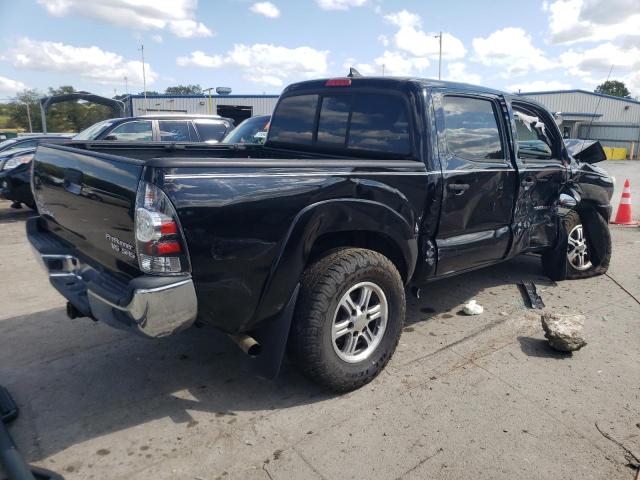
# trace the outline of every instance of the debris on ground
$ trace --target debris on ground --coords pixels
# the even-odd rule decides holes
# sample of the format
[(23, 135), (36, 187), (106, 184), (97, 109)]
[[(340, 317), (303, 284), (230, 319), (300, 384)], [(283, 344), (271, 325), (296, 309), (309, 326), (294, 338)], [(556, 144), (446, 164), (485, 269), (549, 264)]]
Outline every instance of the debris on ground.
[(523, 296), (526, 300), (530, 308), (537, 309), (541, 309), (545, 307), (545, 305), (537, 291), (536, 285), (530, 281), (524, 281), (518, 284)]
[(482, 306), (477, 303), (475, 299), (474, 299), (466, 303), (463, 308), (463, 312), (468, 315), (478, 315), (483, 313), (484, 309)]
[(580, 314), (563, 314), (547, 312), (541, 315), (542, 326), (549, 343), (554, 349), (565, 352), (569, 352), (578, 350), (587, 344), (583, 336), (583, 329), (585, 316)]

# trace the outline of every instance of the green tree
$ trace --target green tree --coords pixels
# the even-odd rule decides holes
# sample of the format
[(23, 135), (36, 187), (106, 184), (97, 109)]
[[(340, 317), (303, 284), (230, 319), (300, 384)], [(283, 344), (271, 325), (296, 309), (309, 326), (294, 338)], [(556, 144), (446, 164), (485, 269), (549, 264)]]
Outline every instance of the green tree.
[[(82, 101), (56, 103), (47, 110), (47, 131), (52, 132), (78, 132), (97, 122), (107, 118), (114, 117), (115, 113), (109, 108), (105, 106)], [(46, 95), (38, 90), (28, 90), (18, 93), (14, 101), (8, 104), (5, 110), (8, 117), (7, 127), (24, 129), (29, 132), (29, 119), (26, 111), (28, 105), (33, 132), (42, 132), (40, 108), (39, 100), (43, 97), (71, 93), (77, 91), (71, 86), (62, 86), (57, 88), (49, 88)]]
[[(146, 90), (146, 95), (150, 96), (155, 95), (160, 95), (160, 93), (156, 91), (147, 91)], [(144, 95), (145, 93), (144, 91), (140, 92), (139, 91), (138, 95)]]
[(596, 87), (595, 92), (605, 94), (626, 98), (630, 97), (630, 92), (624, 83), (620, 81), (614, 80), (609, 80)]
[(190, 84), (188, 85), (179, 85), (166, 88), (165, 95), (199, 95), (203, 93), (200, 84)]

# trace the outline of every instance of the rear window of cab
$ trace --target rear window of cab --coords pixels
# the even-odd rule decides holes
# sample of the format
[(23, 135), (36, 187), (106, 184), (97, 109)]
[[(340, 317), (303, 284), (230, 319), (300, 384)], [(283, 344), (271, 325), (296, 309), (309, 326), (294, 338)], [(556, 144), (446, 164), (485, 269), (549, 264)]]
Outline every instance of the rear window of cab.
[(294, 145), (328, 151), (371, 152), (403, 156), (411, 155), (411, 134), (409, 116), (406, 102), (399, 96), (384, 94), (362, 93), (352, 94), (313, 94), (290, 96), (281, 100), (274, 114), (269, 131), (268, 141), (272, 144)]

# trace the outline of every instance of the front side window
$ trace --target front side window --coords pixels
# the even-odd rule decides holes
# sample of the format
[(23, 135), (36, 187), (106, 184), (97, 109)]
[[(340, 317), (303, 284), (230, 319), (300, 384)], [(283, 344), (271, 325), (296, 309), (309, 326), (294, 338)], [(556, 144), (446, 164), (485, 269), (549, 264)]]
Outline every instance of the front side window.
[(151, 121), (132, 121), (120, 125), (114, 128), (109, 134), (115, 136), (115, 139), (119, 141), (153, 141), (152, 125)]
[(476, 161), (500, 159), (504, 159), (504, 152), (494, 106), (490, 100), (478, 98), (457, 96), (445, 96), (443, 101), (445, 137), (447, 148), (450, 154)]
[(172, 121), (160, 120), (158, 123), (160, 134), (160, 141), (183, 142), (197, 141), (193, 127), (191, 127), (191, 122), (187, 121)]
[(516, 129), (518, 148), (518, 156), (523, 159), (549, 160), (553, 158), (552, 142), (550, 138), (547, 126), (543, 120), (533, 111), (519, 106), (514, 105), (513, 109)]
[(300, 95), (287, 97), (280, 101), (275, 113), (268, 137), (269, 141), (274, 142), (300, 144), (311, 144), (313, 141), (313, 134), (316, 110), (318, 101), (318, 95)]

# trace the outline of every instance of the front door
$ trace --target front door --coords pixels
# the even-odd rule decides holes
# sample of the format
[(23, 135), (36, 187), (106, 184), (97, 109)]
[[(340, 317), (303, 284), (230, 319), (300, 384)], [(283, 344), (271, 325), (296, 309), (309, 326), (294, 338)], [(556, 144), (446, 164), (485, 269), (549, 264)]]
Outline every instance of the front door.
[(443, 201), (436, 242), (438, 253), (437, 275), (444, 275), (494, 262), (505, 257), (511, 238), (511, 223), (516, 190), (517, 173), (510, 159), (511, 155), (505, 127), (506, 105), (502, 96), (486, 94), (471, 94), (442, 91), (434, 94), (434, 105), (438, 138), (438, 147), (443, 179)]
[(518, 100), (511, 103), (515, 127), (517, 164), (519, 171), (520, 190), (518, 195), (514, 222), (516, 235), (515, 252), (529, 250), (540, 250), (552, 244), (555, 240), (558, 228), (556, 210), (560, 189), (566, 178), (566, 167), (563, 160), (563, 143), (560, 132), (553, 118), (545, 110), (534, 104)]

